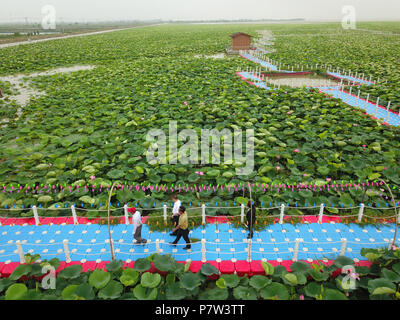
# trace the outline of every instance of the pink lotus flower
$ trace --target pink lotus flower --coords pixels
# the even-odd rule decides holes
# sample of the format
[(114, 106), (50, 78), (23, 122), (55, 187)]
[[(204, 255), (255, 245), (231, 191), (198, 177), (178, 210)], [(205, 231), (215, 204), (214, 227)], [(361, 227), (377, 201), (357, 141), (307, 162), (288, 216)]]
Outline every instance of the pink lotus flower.
[(275, 157), (278, 159), (280, 159), (281, 158), (279, 154), (278, 156)]
[(300, 153), (300, 150), (299, 149), (295, 149), (294, 152), (295, 153)]
[(330, 178), (326, 178), (326, 179), (329, 183), (332, 179)]
[(188, 104), (185, 100), (184, 104), (187, 106), (188, 106)]
[(146, 119), (142, 117), (141, 120), (145, 120)]
[(277, 170), (279, 171), (281, 168), (280, 166), (277, 166), (276, 169)]
[(194, 173), (202, 176), (204, 175), (204, 172), (201, 172), (197, 171)]
[(94, 176), (90, 176), (91, 181), (95, 180), (97, 178)]
[(367, 148), (366, 147), (365, 143), (364, 145), (362, 145), (363, 148)]
[(299, 297), (300, 300), (304, 300), (304, 295), (302, 293)]
[(350, 269), (348, 273), (348, 274), (350, 278), (358, 280), (360, 280), (359, 274), (351, 271)]

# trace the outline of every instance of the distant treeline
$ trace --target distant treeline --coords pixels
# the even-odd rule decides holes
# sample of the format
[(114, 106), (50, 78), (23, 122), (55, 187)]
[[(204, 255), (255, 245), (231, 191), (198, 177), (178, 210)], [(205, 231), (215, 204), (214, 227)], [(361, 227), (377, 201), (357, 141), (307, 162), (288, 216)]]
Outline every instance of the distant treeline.
[(301, 21), (305, 21), (305, 19), (303, 18), (298, 18), (294, 19), (245, 19), (227, 20), (223, 19), (215, 20), (171, 20), (165, 21), (163, 22), (174, 23), (222, 23), (243, 22), (282, 22)]

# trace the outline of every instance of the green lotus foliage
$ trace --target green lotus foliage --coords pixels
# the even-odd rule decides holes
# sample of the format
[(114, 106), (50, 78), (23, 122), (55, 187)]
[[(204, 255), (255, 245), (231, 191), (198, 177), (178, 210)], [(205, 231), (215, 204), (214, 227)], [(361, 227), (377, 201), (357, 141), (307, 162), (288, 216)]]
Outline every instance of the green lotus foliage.
[[(158, 261), (158, 265), (162, 267), (162, 271), (155, 266), (152, 272), (135, 270), (128, 267), (82, 272), (82, 268), (68, 267), (57, 276), (55, 289), (46, 290), (42, 288), (40, 271), (43, 263), (57, 265), (58, 259), (54, 259), (41, 263), (35, 262), (17, 267), (9, 278), (0, 279), (0, 299), (13, 300), (48, 300), (52, 299), (65, 300), (129, 299), (148, 300), (191, 300), (195, 299), (208, 300), (308, 300), (312, 299), (321, 300), (400, 300), (399, 284), (400, 280), (400, 250), (374, 249), (362, 249), (361, 254), (365, 256), (374, 252), (381, 255), (368, 267), (354, 265), (353, 260), (346, 257), (338, 257), (330, 267), (321, 261), (314, 261), (312, 265), (302, 261), (294, 262), (291, 266), (291, 272), (282, 266), (275, 266), (272, 274), (268, 263), (264, 265), (266, 273), (254, 275), (221, 274), (209, 264), (204, 264), (198, 273), (194, 273), (187, 268), (176, 268), (174, 259), (169, 255), (155, 254), (142, 261)], [(354, 287), (348, 287), (344, 285), (348, 279), (354, 279)], [(352, 273), (340, 273), (345, 266)], [(114, 260), (115, 267), (123, 262)]]
[[(32, 78), (33, 86), (48, 93), (31, 100), (25, 107), (18, 121), (11, 117), (8, 126), (0, 127), (0, 182), (6, 184), (108, 185), (113, 181), (133, 183), (179, 185), (221, 185), (251, 181), (256, 183), (303, 182), (321, 183), (327, 179), (353, 181), (382, 178), (393, 185), (400, 184), (400, 136), (397, 128), (389, 128), (354, 110), (342, 102), (312, 91), (299, 88), (267, 91), (248, 84), (235, 75), (238, 68), (255, 67), (253, 63), (236, 56), (228, 59), (212, 59), (196, 57), (222, 52), (230, 41), (229, 35), (238, 30), (236, 25), (163, 25), (86, 37), (65, 39), (9, 48), (0, 50), (0, 75), (48, 70), (57, 67), (77, 65), (95, 65), (96, 69)], [(339, 24), (308, 25), (241, 25), (241, 31), (257, 36), (257, 30), (268, 29), (274, 33), (276, 51), (271, 57), (284, 63), (303, 64), (327, 63), (336, 67), (387, 79), (385, 83), (362, 90), (392, 101), (393, 109), (399, 106), (399, 37), (374, 34), (361, 31), (343, 30)], [(255, 166), (253, 174), (239, 177), (234, 170), (242, 165), (237, 161), (225, 164), (221, 154), (221, 163), (204, 166), (197, 164), (184, 165), (156, 164), (148, 162), (145, 155), (149, 146), (145, 136), (152, 129), (161, 129), (168, 135), (169, 120), (177, 121), (178, 132), (184, 129), (214, 129), (245, 130), (251, 128), (255, 131)], [(380, 200), (377, 194), (354, 194), (347, 190), (315, 192), (281, 192), (253, 193), (257, 202), (330, 202), (358, 205), (361, 201), (377, 205)], [(40, 204), (46, 207), (77, 203), (96, 207), (107, 202), (106, 196), (84, 191), (60, 194), (13, 193), (0, 198), (0, 207)], [(139, 202), (140, 206), (166, 201), (166, 195), (148, 191), (116, 192), (112, 196), (112, 203)], [(236, 191), (188, 193), (186, 200), (208, 202), (217, 197), (222, 201), (231, 201), (243, 193)], [(400, 28), (398, 23), (362, 24), (365, 28), (388, 30)], [(236, 213), (211, 209), (209, 214)], [(27, 212), (15, 210), (11, 213), (18, 216)], [(62, 214), (61, 210), (53, 210), (52, 215)], [(167, 160), (174, 156), (167, 151)], [(5, 93), (10, 90), (7, 83)]]

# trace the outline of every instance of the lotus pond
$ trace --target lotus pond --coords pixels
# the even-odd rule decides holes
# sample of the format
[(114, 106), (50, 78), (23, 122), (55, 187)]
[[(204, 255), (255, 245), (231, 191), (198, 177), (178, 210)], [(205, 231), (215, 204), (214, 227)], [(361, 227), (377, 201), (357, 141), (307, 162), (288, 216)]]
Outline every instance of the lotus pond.
[[(211, 59), (206, 57), (223, 52), (230, 41), (229, 35), (239, 30), (237, 25), (164, 25), (91, 36), (38, 43), (0, 50), (0, 76), (35, 72), (79, 65), (94, 65), (95, 69), (69, 73), (40, 76), (30, 79), (31, 86), (47, 94), (33, 98), (23, 107), (21, 116), (17, 119), (15, 103), (7, 103), (7, 112), (1, 111), (0, 116), (10, 118), (8, 125), (0, 128), (0, 182), (6, 184), (66, 185), (109, 184), (113, 181), (159, 185), (221, 185), (243, 183), (304, 183), (321, 184), (327, 181), (372, 181), (382, 177), (392, 187), (400, 183), (400, 142), (398, 129), (385, 126), (340, 101), (313, 90), (284, 87), (270, 92), (248, 84), (234, 74), (239, 69), (254, 68), (255, 64), (239, 57), (227, 59)], [(307, 25), (240, 25), (240, 31), (257, 36), (260, 29), (271, 30), (275, 38), (273, 58), (284, 63), (326, 63), (383, 78), (385, 82), (364, 90), (391, 100), (396, 109), (400, 69), (398, 63), (400, 37), (341, 29), (339, 24)], [(237, 176), (234, 169), (241, 163), (202, 165), (150, 165), (146, 158), (147, 147), (146, 134), (153, 128), (168, 130), (169, 120), (176, 120), (179, 129), (255, 129), (255, 169), (250, 175)], [(328, 192), (291, 191), (254, 192), (253, 197), (257, 202), (293, 202), (358, 204), (362, 201), (385, 205), (381, 190), (364, 194), (361, 190), (332, 190)], [(107, 201), (107, 194), (81, 192), (46, 194), (45, 206), (70, 204), (77, 201), (96, 206)], [(217, 192), (207, 191), (183, 194), (183, 202), (208, 201), (212, 202), (233, 201), (243, 196), (242, 191), (226, 190)], [(17, 208), (39, 203), (40, 193), (0, 193), (0, 207), (13, 206)], [(167, 195), (148, 191), (114, 193), (112, 202), (141, 201), (145, 203), (161, 203)], [(399, 28), (398, 24), (388, 23), (369, 26), (383, 30)], [(5, 93), (14, 90), (6, 85)]]

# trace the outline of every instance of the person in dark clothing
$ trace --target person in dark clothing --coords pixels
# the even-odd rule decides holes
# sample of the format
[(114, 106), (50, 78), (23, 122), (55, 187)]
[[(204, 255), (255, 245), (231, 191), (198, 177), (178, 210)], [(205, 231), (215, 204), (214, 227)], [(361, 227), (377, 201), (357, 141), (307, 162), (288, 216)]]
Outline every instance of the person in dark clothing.
[(256, 219), (256, 208), (254, 204), (250, 201), (249, 200), (248, 207), (250, 208), (246, 215), (247, 222), (249, 231), (248, 239), (254, 238), (253, 237), (253, 230)]
[(183, 237), (186, 243), (186, 247), (182, 248), (186, 250), (191, 249), (191, 243), (189, 237), (188, 221), (188, 217), (186, 212), (186, 208), (182, 206), (180, 206), (179, 211), (179, 218), (178, 225), (174, 228), (173, 232), (177, 232), (177, 236), (174, 242), (173, 242), (169, 244), (175, 245), (177, 244), (181, 237)]

